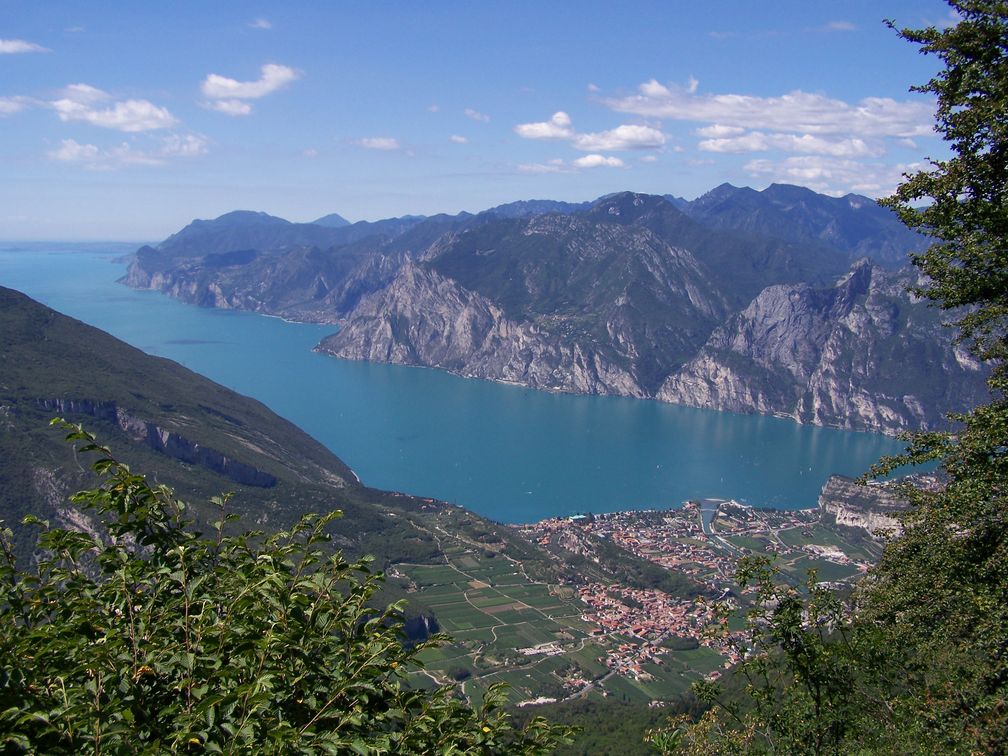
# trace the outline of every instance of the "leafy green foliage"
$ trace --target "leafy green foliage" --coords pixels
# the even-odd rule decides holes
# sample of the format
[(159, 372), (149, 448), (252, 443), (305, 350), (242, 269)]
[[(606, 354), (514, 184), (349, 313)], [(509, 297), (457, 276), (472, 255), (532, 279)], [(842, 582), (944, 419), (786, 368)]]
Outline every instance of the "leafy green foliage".
[(185, 507), (166, 486), (154, 486), (119, 462), (83, 428), (67, 424), (68, 439), (84, 443), (81, 451), (98, 454), (93, 466), (105, 483), (72, 498), (100, 520), (103, 532), (87, 533), (41, 527), (37, 570), (22, 571), (15, 562), (7, 529), (0, 541), (0, 750), (7, 752), (86, 753), (159, 751), (381, 753), (548, 752), (567, 732), (538, 718), (516, 732), (502, 709), (503, 691), (492, 689), (478, 711), (454, 697), (450, 688), (422, 691), (404, 685), (405, 675), (427, 642), (408, 647), (403, 645), (401, 604), (375, 610), (368, 605), (380, 582), (364, 558), (352, 563), (324, 548), (327, 527), (339, 514), (305, 516), (289, 530), (269, 535), (253, 532), (228, 536), (225, 526), (231, 515), (222, 515), (211, 538), (191, 532), (184, 517)]
[(804, 595), (780, 588), (766, 565), (743, 567), (742, 576), (757, 577), (757, 611), (750, 617), (747, 656), (738, 669), (745, 682), (741, 697), (728, 699), (726, 688), (705, 683), (697, 690), (702, 699), (720, 704), (696, 723), (680, 718), (653, 732), (650, 741), (664, 751), (719, 753), (750, 751), (801, 753), (882, 752), (1004, 753), (1008, 748), (1008, 403), (1008, 170), (1008, 4), (991, 0), (951, 1), (961, 21), (949, 29), (900, 30), (900, 35), (943, 61), (946, 67), (919, 90), (937, 96), (937, 129), (951, 145), (954, 157), (909, 177), (887, 201), (908, 225), (932, 235), (938, 242), (913, 260), (926, 276), (915, 292), (956, 313), (960, 339), (992, 367), (989, 401), (954, 419), (962, 426), (955, 434), (929, 433), (912, 436), (906, 454), (881, 461), (871, 473), (880, 476), (906, 464), (939, 460), (942, 483), (935, 488), (901, 487), (914, 506), (904, 518), (904, 533), (887, 544), (879, 563), (846, 604), (811, 581)]

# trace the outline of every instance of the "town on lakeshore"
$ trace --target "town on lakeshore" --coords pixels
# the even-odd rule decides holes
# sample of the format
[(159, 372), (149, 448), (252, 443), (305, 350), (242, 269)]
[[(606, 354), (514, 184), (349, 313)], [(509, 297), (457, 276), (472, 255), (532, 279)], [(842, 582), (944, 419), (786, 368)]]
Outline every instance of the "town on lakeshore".
[(397, 565), (391, 575), (411, 581), (417, 600), (430, 607), (439, 626), (453, 638), (447, 646), (423, 652), (426, 668), (416, 676), (422, 685), (456, 680), (463, 694), (476, 701), (491, 682), (509, 682), (512, 704), (527, 706), (575, 699), (591, 692), (660, 706), (684, 693), (695, 679), (715, 679), (738, 661), (748, 599), (733, 579), (740, 556), (750, 553), (771, 555), (782, 579), (802, 587), (813, 570), (817, 582), (840, 584), (862, 575), (879, 556), (885, 535), (898, 527), (891, 511), (903, 505), (884, 486), (862, 485), (836, 475), (825, 484), (818, 508), (797, 510), (761, 509), (727, 499), (691, 500), (670, 511), (654, 509), (557, 517), (519, 526), (502, 526), (553, 558), (547, 564), (514, 554), (506, 538), (486, 531), (468, 539), (457, 534), (465, 531), (465, 512), (455, 507), (431, 511), (446, 565)]

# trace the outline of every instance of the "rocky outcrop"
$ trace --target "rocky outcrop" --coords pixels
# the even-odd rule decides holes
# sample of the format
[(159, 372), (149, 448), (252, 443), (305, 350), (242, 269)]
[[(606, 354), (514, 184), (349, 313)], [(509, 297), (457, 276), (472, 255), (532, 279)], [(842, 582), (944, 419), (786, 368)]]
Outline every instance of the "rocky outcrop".
[[(545, 202), (519, 204), (483, 214), (317, 230), (258, 214), (238, 213), (194, 224), (157, 246), (140, 249), (123, 282), (136, 287), (156, 289), (192, 304), (269, 313), (300, 321), (338, 324), (341, 330), (316, 348), (337, 357), (435, 367), (461, 375), (515, 383), (539, 389), (648, 398), (712, 409), (773, 414), (806, 423), (890, 433), (944, 426), (944, 413), (959, 411), (986, 399), (985, 371), (952, 343), (936, 312), (905, 293), (912, 274), (886, 271), (863, 259), (836, 281), (859, 252), (893, 266), (924, 241), (865, 197), (828, 198), (803, 188), (775, 185), (761, 192), (724, 185), (692, 203), (675, 204), (662, 197), (622, 192), (579, 206)], [(342, 242), (331, 247), (313, 246), (322, 233)]]
[(84, 415), (115, 424), (130, 438), (174, 459), (203, 467), (228, 478), (239, 484), (260, 487), (273, 487), (277, 482), (275, 476), (246, 463), (228, 457), (219, 451), (192, 441), (179, 433), (162, 428), (132, 415), (112, 402), (71, 399), (37, 399), (36, 404), (43, 409), (63, 415)]
[(646, 395), (627, 371), (617, 367), (590, 345), (563, 342), (534, 323), (517, 322), (506, 317), (501, 308), (488, 299), (431, 270), (408, 262), (388, 287), (364, 298), (338, 333), (323, 340), (317, 350), (347, 359), (383, 361), (410, 365), (435, 366), (464, 376), (518, 383), (535, 388), (584, 393), (614, 393), (637, 397)]
[(837, 475), (829, 476), (823, 487), (818, 502), (823, 522), (842, 527), (859, 528), (874, 536), (898, 534), (903, 530), (897, 515), (911, 505), (885, 485), (874, 483), (862, 484), (853, 479)]
[(913, 300), (906, 290), (913, 281), (909, 273), (889, 273), (862, 259), (833, 287), (818, 288), (805, 284), (767, 287), (748, 307), (715, 330), (698, 355), (668, 379), (657, 394), (660, 400), (722, 410), (778, 414), (806, 423), (883, 432), (936, 428), (944, 425), (944, 413), (962, 409), (983, 400), (986, 393), (985, 372), (960, 349), (955, 349), (949, 329), (943, 327), (935, 310)]

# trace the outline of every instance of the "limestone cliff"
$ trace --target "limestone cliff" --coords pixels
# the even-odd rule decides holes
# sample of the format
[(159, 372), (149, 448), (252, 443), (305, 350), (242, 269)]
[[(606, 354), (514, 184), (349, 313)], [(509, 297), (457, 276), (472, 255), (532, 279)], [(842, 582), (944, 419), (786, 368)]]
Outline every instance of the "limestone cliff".
[(953, 344), (950, 330), (942, 327), (937, 311), (913, 300), (906, 290), (913, 281), (909, 272), (889, 273), (862, 259), (833, 287), (818, 288), (806, 284), (769, 286), (743, 310), (714, 331), (698, 354), (664, 383), (657, 395), (660, 400), (723, 410), (779, 414), (806, 423), (884, 432), (941, 427), (944, 413), (959, 410), (982, 400), (986, 392), (982, 367)]
[(323, 340), (318, 350), (343, 358), (437, 367), (466, 376), (512, 382), (536, 388), (585, 393), (611, 393), (641, 397), (646, 395), (628, 372), (615, 365), (590, 344), (564, 343), (535, 323), (517, 322), (506, 317), (501, 308), (482, 295), (465, 289), (453, 280), (409, 262), (388, 287), (364, 298), (338, 333)]
[(271, 487), (277, 484), (276, 477), (251, 465), (229, 457), (217, 450), (192, 441), (180, 433), (165, 429), (129, 413), (112, 402), (98, 402), (87, 400), (59, 399), (37, 399), (36, 404), (41, 408), (62, 415), (72, 416), (81, 414), (113, 422), (132, 439), (174, 459), (203, 467), (241, 484), (259, 487)]
[(898, 533), (902, 527), (897, 517), (898, 513), (909, 508), (909, 503), (885, 486), (876, 483), (864, 484), (843, 476), (835, 475), (829, 477), (823, 487), (818, 502), (822, 519), (826, 523), (844, 527), (859, 528), (874, 536)]

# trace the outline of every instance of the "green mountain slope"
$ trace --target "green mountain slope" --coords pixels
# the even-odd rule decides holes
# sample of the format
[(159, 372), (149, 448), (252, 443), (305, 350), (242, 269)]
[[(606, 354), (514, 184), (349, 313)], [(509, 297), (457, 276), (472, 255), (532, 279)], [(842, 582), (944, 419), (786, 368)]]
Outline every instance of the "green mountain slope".
[(403, 522), (399, 513), (433, 503), (364, 487), (344, 463), (316, 441), (257, 401), (237, 394), (169, 360), (149, 356), (103, 332), (55, 312), (13, 290), (0, 288), (0, 516), (15, 527), (25, 514), (32, 513), (61, 522), (81, 517), (65, 506), (67, 494), (92, 483), (85, 463), (78, 461), (60, 433), (47, 427), (49, 419), (57, 415), (87, 425), (126, 462), (169, 485), (194, 506), (197, 520), (212, 515), (200, 503), (221, 492), (233, 492), (232, 509), (265, 530), (280, 527), (306, 511), (344, 510), (345, 517), (336, 523), (339, 544), (352, 554), (375, 553), (382, 564), (393, 558), (425, 559), (438, 552), (434, 542)]

